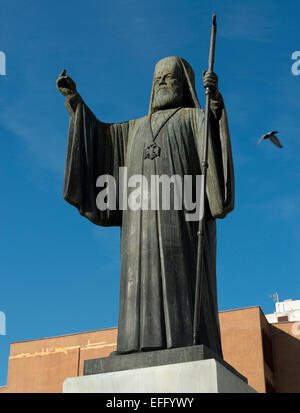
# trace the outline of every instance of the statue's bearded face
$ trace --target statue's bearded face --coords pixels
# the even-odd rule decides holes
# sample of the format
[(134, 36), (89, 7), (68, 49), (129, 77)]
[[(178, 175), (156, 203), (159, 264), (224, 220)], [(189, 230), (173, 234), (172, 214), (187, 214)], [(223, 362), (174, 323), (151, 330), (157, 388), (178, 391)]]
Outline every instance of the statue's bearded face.
[(152, 105), (153, 110), (155, 111), (163, 109), (173, 108), (177, 107), (181, 105), (183, 100), (183, 95), (182, 74), (179, 69), (175, 61), (166, 59), (161, 61), (157, 66), (155, 71), (154, 82), (154, 93)]

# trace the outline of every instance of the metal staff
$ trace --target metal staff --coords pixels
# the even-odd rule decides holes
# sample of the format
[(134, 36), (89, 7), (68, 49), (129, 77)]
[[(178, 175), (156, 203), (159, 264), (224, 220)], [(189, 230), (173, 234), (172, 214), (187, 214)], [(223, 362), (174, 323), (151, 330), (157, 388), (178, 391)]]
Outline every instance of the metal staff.
[[(203, 185), (200, 196), (200, 212), (199, 227), (197, 235), (198, 235), (198, 243), (197, 258), (196, 277), (195, 302), (194, 313), (193, 336), (193, 345), (197, 345), (199, 341), (199, 326), (201, 305), (202, 291), (204, 272), (203, 258), (204, 254), (205, 218), (205, 202), (206, 184), (208, 161), (208, 140), (210, 120), (210, 102), (212, 91), (210, 87), (206, 87), (205, 92), (206, 101), (205, 106), (205, 122), (203, 155), (204, 157), (201, 163), (201, 168), (203, 176)], [(216, 36), (217, 27), (216, 22), (216, 14), (214, 14), (212, 18), (212, 26), (209, 57), (208, 66), (208, 73), (213, 72)]]

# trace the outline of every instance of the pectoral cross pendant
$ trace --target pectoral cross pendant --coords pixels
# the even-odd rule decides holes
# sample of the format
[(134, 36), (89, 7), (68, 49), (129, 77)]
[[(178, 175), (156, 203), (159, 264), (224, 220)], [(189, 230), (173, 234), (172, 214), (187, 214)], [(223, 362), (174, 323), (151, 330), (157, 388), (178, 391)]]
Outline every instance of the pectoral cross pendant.
[(153, 142), (148, 146), (145, 148), (144, 155), (144, 159), (148, 159), (152, 160), (160, 156), (161, 148), (157, 144)]

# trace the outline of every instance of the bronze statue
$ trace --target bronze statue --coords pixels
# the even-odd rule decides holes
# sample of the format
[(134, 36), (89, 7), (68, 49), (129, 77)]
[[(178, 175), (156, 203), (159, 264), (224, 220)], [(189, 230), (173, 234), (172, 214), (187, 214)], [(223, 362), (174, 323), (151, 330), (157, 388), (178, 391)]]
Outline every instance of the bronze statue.
[[(118, 183), (120, 167), (127, 167), (128, 177), (140, 174), (150, 180), (152, 175), (181, 176), (196, 176), (202, 173), (201, 159), (204, 141), (204, 112), (200, 107), (195, 88), (194, 72), (189, 64), (182, 58), (173, 56), (162, 59), (156, 64), (148, 115), (142, 118), (120, 123), (105, 123), (97, 119), (80, 96), (72, 79), (63, 71), (57, 81), (58, 90), (67, 98), (65, 104), (70, 114), (70, 120), (63, 195), (64, 199), (78, 209), (79, 213), (98, 226), (121, 226), (121, 264), (120, 297), (117, 354), (193, 345), (193, 323), (195, 300), (195, 280), (196, 274), (198, 221), (187, 221), (184, 209), (133, 210), (120, 208), (120, 199), (117, 193), (117, 208), (101, 210), (95, 205), (99, 190), (96, 186), (97, 177), (107, 174), (114, 177)], [(203, 252), (203, 270), (205, 274), (201, 288), (201, 305), (198, 344), (205, 344), (222, 358), (217, 305), (216, 272), (216, 218), (223, 218), (234, 208), (234, 174), (230, 138), (225, 108), (222, 97), (218, 90), (218, 78), (214, 73), (208, 72), (204, 74), (204, 87), (212, 90), (210, 105), (210, 131), (208, 139), (208, 163), (205, 198), (206, 208), (204, 227), (205, 233)], [(143, 194), (146, 199), (152, 196), (145, 188)]]

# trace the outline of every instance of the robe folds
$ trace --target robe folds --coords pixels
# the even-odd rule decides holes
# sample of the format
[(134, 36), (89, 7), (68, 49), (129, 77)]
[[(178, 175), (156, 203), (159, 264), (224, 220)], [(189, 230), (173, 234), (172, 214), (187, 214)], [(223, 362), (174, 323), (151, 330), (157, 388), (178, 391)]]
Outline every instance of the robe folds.
[[(193, 320), (196, 266), (198, 221), (186, 221), (184, 210), (118, 210), (118, 197), (116, 210), (100, 211), (95, 204), (99, 190), (96, 186), (96, 179), (103, 174), (113, 175), (118, 185), (119, 167), (127, 167), (128, 177), (140, 173), (150, 181), (151, 175), (194, 175), (200, 175), (204, 135), (204, 111), (199, 108), (181, 108), (172, 116), (173, 109), (163, 110), (136, 120), (111, 124), (100, 122), (80, 97), (76, 95), (65, 104), (71, 113), (63, 194), (64, 199), (77, 208), (79, 213), (98, 226), (121, 226), (121, 261), (120, 296), (117, 351), (123, 353), (147, 350), (189, 346), (193, 344)], [(211, 133), (209, 139), (206, 202), (204, 257), (204, 279), (202, 287), (200, 330), (200, 344), (205, 344), (222, 357), (218, 316), (216, 278), (216, 218), (223, 218), (234, 208), (234, 175), (230, 139), (225, 108), (222, 102), (221, 108), (211, 112)], [(160, 156), (153, 159), (144, 159), (145, 148), (152, 142), (152, 132), (156, 132), (168, 117), (170, 118), (160, 131), (155, 141), (161, 148)]]

